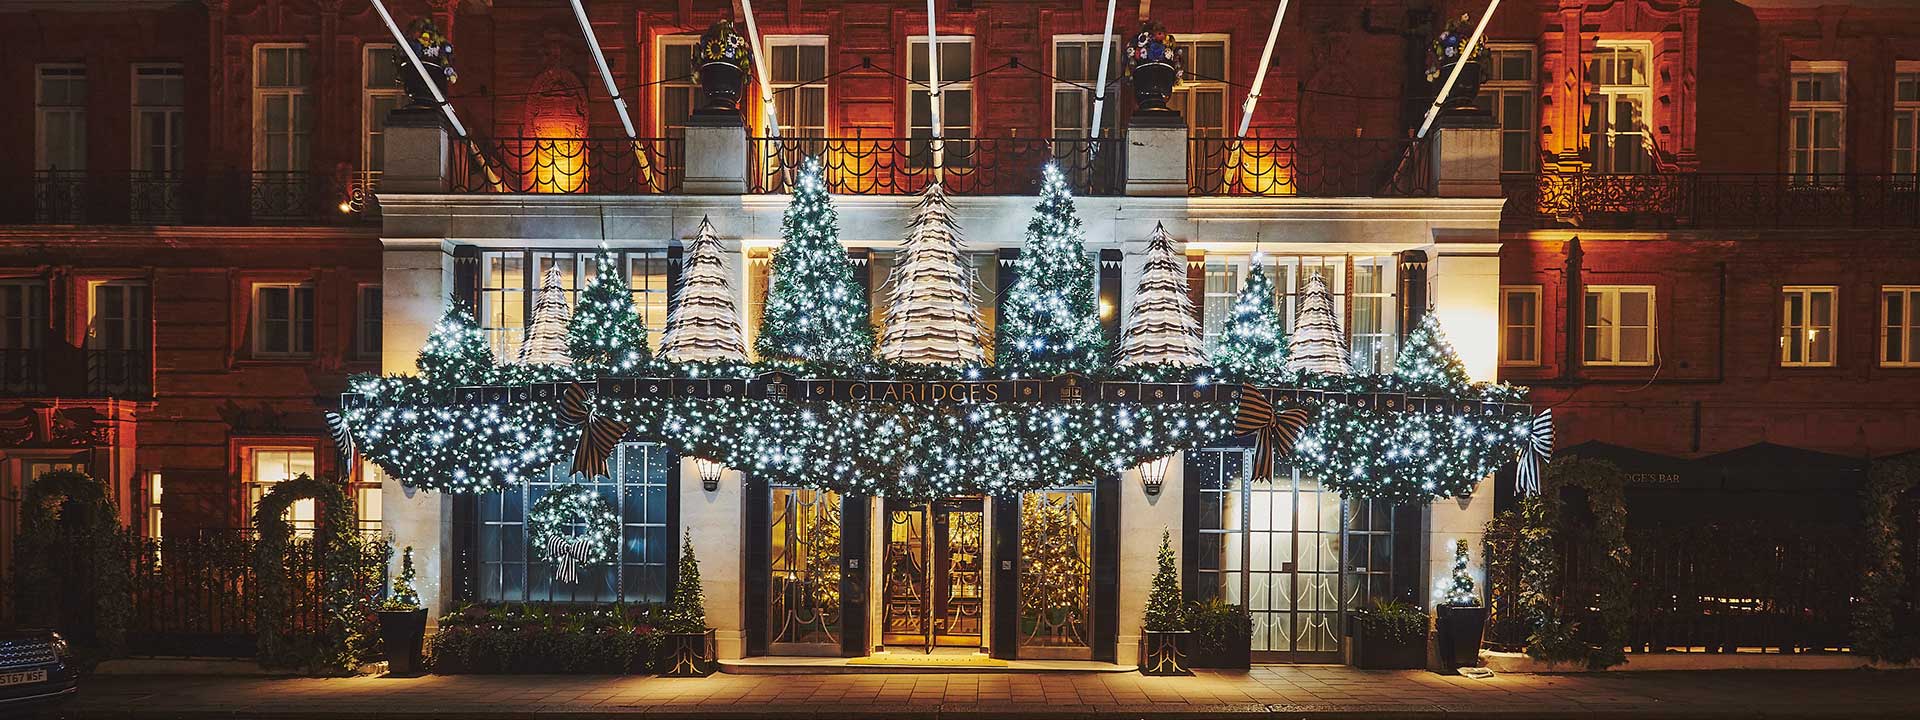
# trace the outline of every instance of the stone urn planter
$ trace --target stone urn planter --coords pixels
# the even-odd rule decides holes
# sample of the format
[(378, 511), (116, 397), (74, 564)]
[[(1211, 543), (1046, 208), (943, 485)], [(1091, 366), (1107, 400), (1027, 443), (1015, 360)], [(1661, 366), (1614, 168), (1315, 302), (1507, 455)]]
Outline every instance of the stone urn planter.
[(1488, 616), (1488, 608), (1480, 605), (1438, 605), (1436, 609), (1436, 643), (1441, 667), (1449, 671), (1461, 667), (1474, 667), (1479, 665), (1479, 653)]
[(1140, 30), (1127, 45), (1124, 51), (1128, 80), (1132, 87), (1136, 103), (1135, 117), (1151, 120), (1178, 118), (1177, 113), (1169, 108), (1167, 104), (1182, 75), (1184, 54), (1175, 37), (1166, 31), (1162, 24), (1150, 20), (1143, 20)]
[(665, 633), (660, 647), (661, 657), (657, 665), (663, 677), (705, 677), (711, 675), (718, 669), (715, 633), (714, 628), (708, 628), (702, 633)]
[[(1469, 62), (1461, 71), (1460, 75), (1443, 104), (1443, 109), (1449, 111), (1468, 111), (1477, 110), (1477, 101), (1482, 80), (1483, 66), (1477, 62)], [(1433, 82), (1429, 94), (1436, 96), (1457, 63), (1450, 62), (1439, 67), (1439, 75)]]
[(382, 643), (388, 662), (389, 674), (404, 676), (418, 675), (423, 671), (422, 652), (427, 613), (423, 607), (410, 610), (379, 610), (378, 615)]
[(1162, 113), (1173, 112), (1167, 105), (1178, 79), (1179, 72), (1172, 64), (1165, 62), (1150, 62), (1140, 64), (1134, 67), (1131, 77), (1137, 112), (1146, 113)]
[(1143, 631), (1140, 651), (1139, 672), (1144, 675), (1165, 676), (1182, 676), (1193, 674), (1189, 668), (1188, 657), (1191, 652), (1192, 633), (1185, 631), (1149, 631)]
[(745, 73), (743, 68), (731, 61), (711, 61), (701, 65), (698, 74), (699, 82), (704, 98), (701, 110), (709, 112), (738, 112), (743, 89)]
[(730, 20), (720, 20), (708, 28), (692, 48), (692, 66), (696, 69), (695, 76), (705, 98), (697, 112), (708, 114), (738, 112), (747, 74), (751, 68), (752, 58), (747, 41), (734, 30)]

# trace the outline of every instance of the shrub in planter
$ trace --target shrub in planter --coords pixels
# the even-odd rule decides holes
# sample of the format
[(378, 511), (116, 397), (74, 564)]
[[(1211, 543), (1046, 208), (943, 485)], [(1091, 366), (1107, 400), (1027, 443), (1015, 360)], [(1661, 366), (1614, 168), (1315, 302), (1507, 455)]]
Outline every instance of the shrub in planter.
[(1468, 569), (1468, 551), (1466, 542), (1455, 541), (1456, 550), (1451, 579), (1441, 603), (1436, 606), (1436, 642), (1441, 668), (1448, 671), (1461, 667), (1475, 667), (1479, 665), (1479, 652), (1487, 619), (1487, 608), (1481, 603)]
[(705, 624), (704, 597), (697, 558), (688, 532), (684, 539), (675, 589), (666, 611), (665, 629), (660, 666), (661, 675), (672, 677), (704, 677), (717, 671), (717, 663), (714, 630)]
[(1227, 603), (1217, 599), (1195, 604), (1188, 614), (1188, 624), (1193, 642), (1192, 666), (1206, 668), (1248, 668), (1250, 664), (1250, 645), (1252, 629), (1251, 614), (1241, 605)]
[(1169, 533), (1164, 530), (1157, 565), (1146, 606), (1139, 666), (1139, 672), (1148, 675), (1189, 675), (1187, 656), (1191, 651), (1191, 639), (1188, 631)]
[(1425, 667), (1425, 645), (1428, 616), (1414, 605), (1398, 602), (1377, 602), (1368, 610), (1354, 613), (1351, 618), (1350, 633), (1352, 638), (1351, 659), (1353, 666), (1364, 669), (1412, 669)]
[(431, 643), (431, 669), (438, 674), (536, 674), (559, 673), (592, 674), (642, 674), (650, 672), (663, 634), (658, 629), (662, 613), (656, 606), (624, 605), (577, 607), (511, 604), (466, 606), (442, 617)]
[(418, 675), (424, 666), (421, 658), (427, 611), (420, 604), (413, 582), (415, 575), (412, 546), (406, 546), (402, 552), (401, 569), (390, 594), (382, 603), (378, 611), (381, 639), (391, 674), (405, 676)]

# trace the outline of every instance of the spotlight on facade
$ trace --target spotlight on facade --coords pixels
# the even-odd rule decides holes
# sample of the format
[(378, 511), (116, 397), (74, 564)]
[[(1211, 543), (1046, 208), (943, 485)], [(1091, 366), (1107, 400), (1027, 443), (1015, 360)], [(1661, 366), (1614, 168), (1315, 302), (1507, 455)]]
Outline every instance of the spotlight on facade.
[(704, 457), (694, 457), (703, 488), (707, 492), (714, 492), (718, 490), (720, 479), (726, 468), (722, 463)]
[(1167, 469), (1174, 455), (1170, 454), (1156, 458), (1149, 459), (1138, 467), (1145, 493), (1150, 496), (1156, 496), (1160, 494), (1165, 480)]

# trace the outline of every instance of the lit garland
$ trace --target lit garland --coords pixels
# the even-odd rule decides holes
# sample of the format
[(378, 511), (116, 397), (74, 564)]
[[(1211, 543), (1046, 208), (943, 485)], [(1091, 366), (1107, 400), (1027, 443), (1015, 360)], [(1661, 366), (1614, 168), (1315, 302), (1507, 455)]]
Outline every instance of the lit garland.
[[(548, 490), (526, 515), (526, 538), (531, 549), (547, 561), (562, 566), (558, 573), (566, 582), (578, 582), (570, 566), (595, 567), (611, 562), (619, 552), (620, 519), (613, 509), (592, 489), (575, 482)], [(562, 529), (576, 525), (582, 528), (579, 534), (566, 532)]]

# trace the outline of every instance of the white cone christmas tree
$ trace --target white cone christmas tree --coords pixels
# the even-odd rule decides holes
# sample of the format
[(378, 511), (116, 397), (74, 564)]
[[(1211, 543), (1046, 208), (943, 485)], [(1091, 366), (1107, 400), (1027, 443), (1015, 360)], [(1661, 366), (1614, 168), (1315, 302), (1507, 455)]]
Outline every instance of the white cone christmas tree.
[(874, 346), (866, 293), (856, 281), (845, 248), (839, 240), (837, 216), (824, 181), (822, 164), (816, 156), (805, 159), (796, 182), (794, 195), (783, 217), (784, 244), (772, 254), (772, 278), (756, 343), (761, 358), (823, 362), (854, 363), (869, 359)]
[(1296, 312), (1287, 370), (1294, 373), (1311, 372), (1345, 375), (1350, 373), (1347, 357), (1347, 346), (1336, 315), (1332, 295), (1323, 276), (1317, 273), (1309, 277)]
[(543, 275), (541, 288), (536, 299), (531, 322), (527, 325), (518, 358), (518, 364), (537, 364), (567, 366), (571, 365), (568, 344), (569, 339), (570, 311), (561, 282), (561, 274), (558, 267), (549, 267)]
[(1420, 323), (1408, 337), (1396, 360), (1392, 374), (1397, 378), (1421, 385), (1458, 387), (1470, 384), (1471, 380), (1464, 365), (1448, 341), (1435, 313), (1430, 311), (1425, 313)]
[(1064, 176), (1054, 162), (1044, 168), (1042, 193), (1027, 229), (1021, 253), (1015, 264), (1017, 279), (1005, 298), (996, 341), (995, 361), (997, 365), (1040, 374), (1092, 370), (1103, 363), (1108, 341), (1099, 323), (1094, 260), (1085, 246), (1082, 229)]
[(746, 362), (747, 354), (741, 331), (741, 324), (721, 254), (721, 243), (710, 222), (704, 217), (691, 242), (686, 246), (679, 294), (668, 317), (660, 348), (661, 357), (667, 360), (685, 362)]
[(1187, 279), (1187, 270), (1184, 258), (1175, 253), (1171, 237), (1164, 227), (1157, 224), (1147, 247), (1145, 261), (1124, 330), (1117, 361), (1118, 365), (1167, 365), (1196, 366), (1204, 364), (1200, 326), (1194, 315)]
[(1217, 347), (1213, 351), (1213, 365), (1230, 373), (1238, 380), (1261, 382), (1276, 380), (1284, 371), (1288, 360), (1287, 340), (1275, 302), (1272, 282), (1264, 271), (1260, 259), (1256, 258), (1249, 269), (1245, 283), (1237, 296), (1223, 327)]
[(884, 360), (927, 364), (984, 362), (984, 347), (973, 274), (964, 257), (962, 241), (949, 204), (939, 182), (928, 184), (914, 213), (898, 261), (888, 278), (888, 310), (877, 354)]

